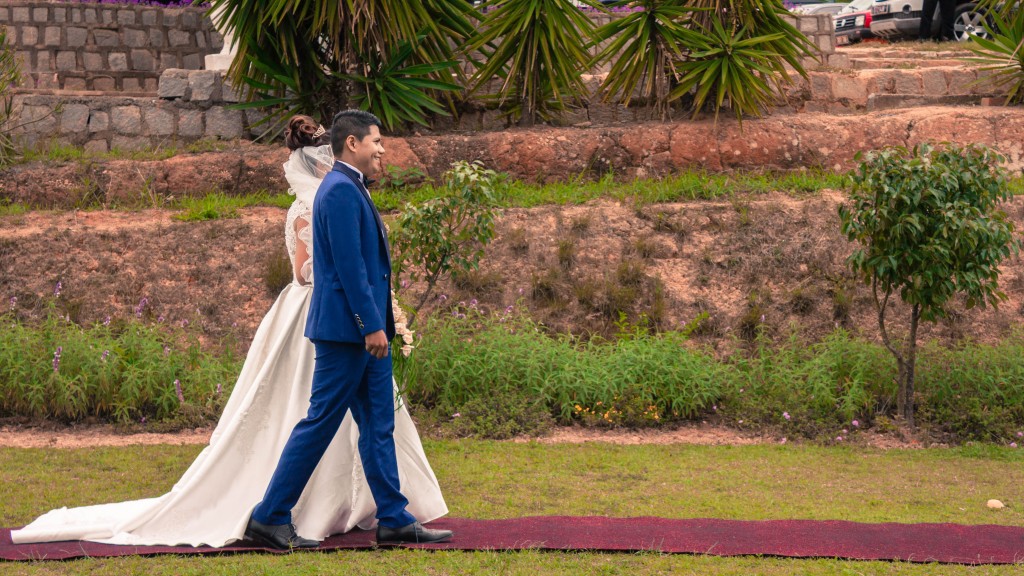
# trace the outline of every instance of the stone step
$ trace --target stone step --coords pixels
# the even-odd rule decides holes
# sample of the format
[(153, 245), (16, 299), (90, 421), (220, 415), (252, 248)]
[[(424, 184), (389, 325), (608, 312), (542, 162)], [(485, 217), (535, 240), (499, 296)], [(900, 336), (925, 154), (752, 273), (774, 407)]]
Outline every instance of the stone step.
[(937, 67), (949, 67), (969, 65), (970, 64), (958, 59), (924, 59), (920, 60), (902, 59), (880, 58), (865, 58), (857, 57), (850, 59), (850, 67), (859, 70), (882, 69), (915, 69)]

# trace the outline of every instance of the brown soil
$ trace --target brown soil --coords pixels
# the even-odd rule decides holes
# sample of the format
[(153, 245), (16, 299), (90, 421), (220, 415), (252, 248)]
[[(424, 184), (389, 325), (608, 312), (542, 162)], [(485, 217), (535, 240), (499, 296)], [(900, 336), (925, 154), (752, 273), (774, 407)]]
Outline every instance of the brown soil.
[[(834, 190), (808, 199), (775, 194), (713, 202), (707, 201), (636, 206), (601, 200), (585, 205), (506, 210), (497, 221), (497, 234), (477, 272), (442, 284), (425, 309), (443, 312), (476, 299), (484, 310), (499, 311), (518, 302), (553, 332), (614, 334), (620, 310), (633, 322), (645, 315), (657, 329), (680, 329), (703, 313), (693, 340), (725, 354), (761, 331), (780, 341), (794, 329), (813, 342), (841, 326), (875, 339), (876, 317), (869, 291), (852, 277), (844, 263), (852, 247), (841, 235), (836, 211), (844, 195)], [(56, 306), (73, 321), (87, 323), (131, 315), (142, 298), (149, 299), (144, 313), (149, 320), (200, 327), (207, 342), (218, 343), (230, 335), (244, 350), (288, 274), (281, 234), (285, 211), (277, 208), (243, 209), (240, 218), (202, 222), (179, 222), (168, 211), (114, 212), (32, 212), (24, 215), (0, 217), (0, 297), (5, 305), (14, 296), (18, 313), (29, 316), (41, 315), (59, 280), (63, 286)], [(996, 342), (1021, 324), (1024, 268), (1016, 257), (1002, 269), (1001, 286), (1010, 298), (997, 310), (966, 309), (959, 301), (951, 306), (949, 319), (921, 327), (921, 340)], [(1018, 228), (1024, 224), (1024, 197), (1005, 207)], [(901, 304), (893, 303), (890, 318), (898, 324), (908, 315)], [(414, 285), (400, 292), (411, 303), (423, 287)]]
[[(0, 426), (0, 447), (27, 448), (82, 448), (106, 446), (151, 445), (202, 445), (208, 442), (213, 428), (200, 428), (167, 433), (136, 432), (125, 433), (109, 425), (62, 426), (49, 423), (36, 425), (18, 425)], [(576, 427), (558, 427), (546, 436), (538, 438), (515, 438), (514, 442), (539, 442), (545, 444), (599, 442), (621, 445), (655, 444), (725, 445), (778, 444), (789, 442), (786, 438), (753, 435), (728, 428), (704, 425), (685, 425), (674, 429), (622, 430), (606, 430)], [(882, 449), (919, 449), (923, 444), (915, 440), (908, 441), (894, 435), (885, 435), (868, 432), (859, 434), (850, 439), (853, 444)]]

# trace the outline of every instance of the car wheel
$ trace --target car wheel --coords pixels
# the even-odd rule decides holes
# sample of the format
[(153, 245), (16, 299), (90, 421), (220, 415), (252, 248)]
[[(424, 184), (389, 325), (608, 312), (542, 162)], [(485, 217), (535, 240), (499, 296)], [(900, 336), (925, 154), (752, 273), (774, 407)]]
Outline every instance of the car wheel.
[(984, 27), (985, 19), (984, 15), (976, 10), (977, 5), (972, 3), (959, 6), (955, 11), (954, 20), (954, 36), (957, 41), (961, 42), (969, 40), (973, 36), (977, 36), (983, 38), (988, 38), (988, 33)]

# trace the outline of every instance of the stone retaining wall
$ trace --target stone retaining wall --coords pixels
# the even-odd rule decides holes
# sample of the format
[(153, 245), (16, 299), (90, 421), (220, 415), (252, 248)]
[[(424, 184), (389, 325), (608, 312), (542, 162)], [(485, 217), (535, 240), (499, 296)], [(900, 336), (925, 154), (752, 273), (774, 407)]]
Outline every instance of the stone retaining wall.
[[(137, 149), (207, 139), (254, 138), (263, 128), (251, 128), (262, 115), (257, 112), (228, 109), (239, 100), (235, 90), (225, 84), (220, 72), (201, 70), (204, 55), (218, 52), (224, 43), (202, 9), (15, 0), (0, 6), (0, 25), (5, 24), (25, 66), (26, 85), (15, 97), (11, 131), (29, 145), (48, 140), (81, 146), (97, 153), (114, 149)], [(647, 110), (600, 103), (594, 97), (589, 107), (566, 113), (564, 124), (581, 125), (642, 121), (650, 118)], [(836, 56), (832, 18), (825, 16), (798, 16), (790, 21), (821, 50), (821, 60), (806, 59), (804, 65), (813, 70)], [(455, 120), (439, 119), (435, 129), (443, 131), (501, 130), (505, 121), (497, 112), (478, 112)], [(597, 70), (587, 83), (594, 93), (603, 77)], [(599, 26), (615, 16), (595, 16)], [(679, 111), (677, 120), (688, 116)]]
[(201, 8), (166, 8), (161, 6), (50, 2), (39, 0), (11, 0), (0, 6), (0, 25), (7, 26), (9, 39), (22, 63), (26, 90), (38, 89), (155, 94), (161, 71), (172, 68), (202, 69), (205, 55), (219, 52), (223, 45), (223, 40)]

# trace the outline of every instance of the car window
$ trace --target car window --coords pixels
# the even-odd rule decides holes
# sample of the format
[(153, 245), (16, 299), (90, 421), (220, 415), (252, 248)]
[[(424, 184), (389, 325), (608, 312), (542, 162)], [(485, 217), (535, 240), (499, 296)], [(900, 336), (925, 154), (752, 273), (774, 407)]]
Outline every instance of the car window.
[(864, 11), (869, 10), (871, 6), (875, 0), (854, 0), (844, 7), (840, 13), (847, 13)]

